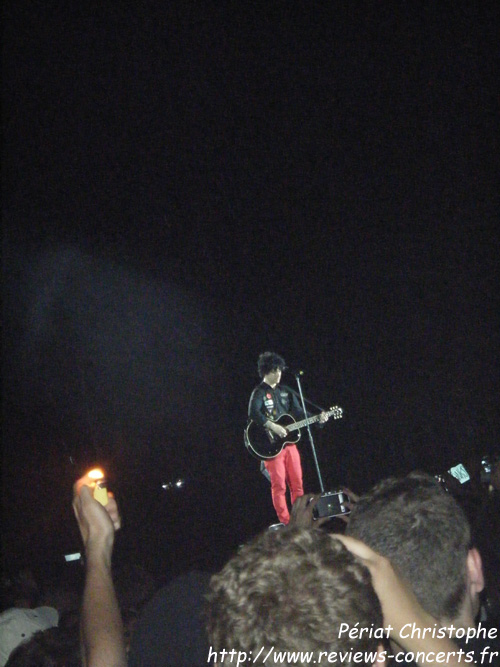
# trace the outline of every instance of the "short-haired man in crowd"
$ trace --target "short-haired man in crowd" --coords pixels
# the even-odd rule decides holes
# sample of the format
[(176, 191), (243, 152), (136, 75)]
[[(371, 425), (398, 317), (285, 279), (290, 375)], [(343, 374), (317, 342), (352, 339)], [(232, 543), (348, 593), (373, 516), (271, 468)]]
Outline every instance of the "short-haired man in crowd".
[[(480, 606), (480, 594), (484, 587), (483, 569), (480, 554), (471, 544), (471, 530), (465, 514), (453, 496), (445, 491), (434, 477), (424, 473), (414, 472), (403, 478), (389, 478), (379, 483), (355, 504), (347, 526), (346, 534), (357, 538), (391, 561), (408, 581), (423, 608), (438, 620), (440, 625), (448, 629), (465, 651), (475, 650), (483, 663), (499, 664), (498, 634), (484, 632), (465, 643), (466, 630), (476, 628), (476, 620)], [(486, 644), (491, 649), (487, 654), (480, 655)]]

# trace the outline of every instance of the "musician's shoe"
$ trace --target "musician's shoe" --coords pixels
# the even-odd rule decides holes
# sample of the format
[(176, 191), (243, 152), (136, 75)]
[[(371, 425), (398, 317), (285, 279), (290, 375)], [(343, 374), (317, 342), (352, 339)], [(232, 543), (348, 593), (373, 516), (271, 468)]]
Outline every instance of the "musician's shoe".
[(277, 523), (269, 526), (268, 530), (278, 530), (285, 527), (286, 524), (282, 523)]

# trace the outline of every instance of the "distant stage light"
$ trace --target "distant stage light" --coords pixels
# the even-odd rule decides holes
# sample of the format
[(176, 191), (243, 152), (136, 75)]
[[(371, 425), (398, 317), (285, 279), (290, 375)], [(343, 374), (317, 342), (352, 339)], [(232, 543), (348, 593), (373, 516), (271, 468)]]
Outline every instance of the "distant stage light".
[(178, 478), (177, 480), (173, 481), (166, 482), (162, 484), (162, 488), (165, 490), (180, 490), (184, 488), (185, 484), (185, 480), (182, 478)]

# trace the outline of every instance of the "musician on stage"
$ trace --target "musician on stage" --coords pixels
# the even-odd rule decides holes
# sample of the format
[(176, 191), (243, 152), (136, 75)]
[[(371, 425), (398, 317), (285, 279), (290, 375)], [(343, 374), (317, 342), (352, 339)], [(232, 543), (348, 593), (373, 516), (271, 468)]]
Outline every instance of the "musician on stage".
[[(276, 422), (282, 414), (289, 414), (300, 420), (309, 416), (304, 413), (296, 395), (284, 386), (280, 386), (281, 375), (286, 366), (284, 359), (280, 355), (270, 352), (263, 352), (258, 359), (258, 372), (262, 382), (254, 389), (250, 398), (248, 413), (251, 420), (257, 424), (273, 432), (282, 439), (287, 436), (286, 428)], [(286, 496), (287, 484), (290, 491), (291, 503), (304, 494), (303, 487), (301, 460), (297, 446), (292, 443), (286, 445), (276, 457), (265, 461), (265, 466), (270, 476), (271, 484), (272, 501), (280, 522), (284, 524), (288, 524), (290, 517)], [(328, 415), (322, 411), (318, 421), (322, 424), (328, 420)]]

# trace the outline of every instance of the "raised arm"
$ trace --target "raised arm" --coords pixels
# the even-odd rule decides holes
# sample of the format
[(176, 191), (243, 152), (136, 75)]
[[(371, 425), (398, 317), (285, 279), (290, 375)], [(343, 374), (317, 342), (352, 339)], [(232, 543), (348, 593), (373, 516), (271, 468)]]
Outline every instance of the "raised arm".
[(110, 496), (106, 508), (95, 500), (89, 487), (81, 484), (79, 479), (74, 488), (73, 507), (83, 541), (85, 553), (85, 582), (81, 618), (82, 659), (85, 667), (125, 667), (127, 663), (122, 621), (111, 576), (111, 559), (115, 532), (120, 526), (120, 518), (115, 500)]

